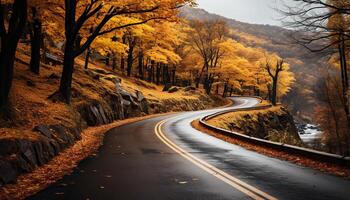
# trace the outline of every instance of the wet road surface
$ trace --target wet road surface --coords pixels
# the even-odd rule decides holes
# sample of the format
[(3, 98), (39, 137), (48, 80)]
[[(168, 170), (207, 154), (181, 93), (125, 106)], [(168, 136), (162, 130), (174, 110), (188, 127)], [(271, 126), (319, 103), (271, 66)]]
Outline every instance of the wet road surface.
[[(110, 130), (107, 134), (103, 145), (96, 156), (92, 156), (81, 162), (71, 175), (66, 176), (52, 186), (27, 199), (41, 199), (45, 200), (64, 199), (84, 200), (107, 199), (175, 199), (288, 199), (329, 199), (333, 200), (350, 199), (350, 181), (306, 168), (287, 162), (265, 156), (222, 141), (193, 129), (190, 124), (194, 120), (223, 109), (216, 109), (212, 110), (182, 113), (150, 119), (126, 125)], [(236, 103), (234, 108), (252, 107), (258, 104), (258, 100), (251, 98), (235, 98)]]

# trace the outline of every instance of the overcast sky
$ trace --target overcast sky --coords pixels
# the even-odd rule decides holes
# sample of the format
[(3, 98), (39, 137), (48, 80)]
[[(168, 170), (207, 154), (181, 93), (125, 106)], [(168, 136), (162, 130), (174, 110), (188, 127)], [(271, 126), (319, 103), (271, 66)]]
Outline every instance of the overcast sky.
[(257, 24), (261, 24), (282, 25), (278, 20), (280, 16), (277, 11), (274, 10), (274, 8), (281, 8), (281, 4), (280, 0), (197, 0), (199, 7), (204, 9), (212, 13), (214, 13), (230, 18), (235, 19), (239, 21)]

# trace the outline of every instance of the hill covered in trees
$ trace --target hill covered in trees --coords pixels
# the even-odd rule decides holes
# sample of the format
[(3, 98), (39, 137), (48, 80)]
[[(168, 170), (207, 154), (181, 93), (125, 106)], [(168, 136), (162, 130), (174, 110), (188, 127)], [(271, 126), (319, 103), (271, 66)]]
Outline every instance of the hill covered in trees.
[(314, 73), (327, 64), (327, 58), (319, 54), (312, 53), (302, 46), (296, 43), (294, 39), (296, 33), (290, 30), (280, 27), (268, 25), (251, 24), (240, 22), (236, 20), (227, 18), (214, 14), (208, 12), (202, 9), (186, 7), (181, 10), (181, 17), (192, 20), (220, 20), (225, 21), (231, 30), (230, 36), (231, 38), (248, 47), (261, 48), (269, 52), (275, 53), (284, 58), (291, 66), (290, 70), (294, 73), (296, 81), (292, 89), (283, 99), (283, 100), (289, 107), (294, 114), (304, 118), (310, 119), (313, 117), (314, 109), (318, 101), (316, 92), (318, 88), (318, 81), (321, 76), (321, 73)]

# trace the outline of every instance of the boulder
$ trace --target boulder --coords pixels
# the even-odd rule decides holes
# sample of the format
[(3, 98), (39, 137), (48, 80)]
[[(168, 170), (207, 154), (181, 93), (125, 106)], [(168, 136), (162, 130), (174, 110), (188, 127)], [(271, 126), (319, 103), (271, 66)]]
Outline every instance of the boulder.
[(172, 86), (172, 84), (171, 83), (167, 83), (167, 85), (166, 83), (163, 89), (163, 92), (165, 92), (169, 90)]
[(0, 156), (6, 156), (12, 154), (14, 152), (18, 151), (18, 146), (16, 140), (5, 139), (1, 139), (0, 142)]
[(57, 142), (59, 143), (61, 148), (65, 148), (74, 143), (74, 139), (71, 134), (66, 131), (65, 127), (62, 127), (64, 126), (57, 124), (59, 125), (50, 125), (50, 129), (52, 129), (55, 133), (55, 134), (60, 140)]
[(168, 93), (174, 93), (180, 90), (179, 89), (179, 88), (175, 86), (171, 87), (168, 91)]
[(142, 92), (138, 91), (136, 92), (137, 100), (138, 101), (141, 108), (141, 111), (147, 114), (149, 114), (149, 109), (148, 109), (149, 107), (147, 99), (145, 98)]
[(186, 92), (192, 91), (196, 91), (197, 89), (196, 88), (192, 86), (187, 86), (189, 87), (185, 87), (184, 90)]
[(47, 79), (56, 80), (60, 79), (60, 76), (54, 73), (53, 73), (47, 77), (49, 78)]
[(4, 159), (0, 159), (0, 181), (2, 184), (13, 183), (16, 179), (18, 175), (18, 173), (14, 166), (11, 165), (11, 163)]
[(33, 131), (38, 132), (44, 136), (50, 139), (54, 138), (53, 137), (53, 133), (48, 126), (44, 125), (39, 125), (35, 127), (34, 126)]

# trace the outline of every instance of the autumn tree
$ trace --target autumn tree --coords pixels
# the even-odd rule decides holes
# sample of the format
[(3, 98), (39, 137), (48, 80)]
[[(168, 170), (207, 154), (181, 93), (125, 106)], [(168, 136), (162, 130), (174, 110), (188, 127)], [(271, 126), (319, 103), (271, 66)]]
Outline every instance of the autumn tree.
[[(27, 0), (14, 0), (12, 1), (0, 1), (0, 44), (1, 48), (0, 55), (0, 116), (6, 115), (8, 107), (9, 99), (9, 93), (11, 88), (13, 76), (14, 64), (16, 51), (19, 40), (24, 30), (26, 24), (27, 18)], [(5, 6), (10, 5), (10, 13), (6, 12)], [(10, 14), (9, 19), (7, 14)]]
[[(187, 3), (192, 3), (192, 1), (184, 0), (169, 0), (165, 1), (155, 0), (146, 2), (137, 0), (113, 1), (108, 1), (108, 3), (98, 0), (84, 1), (70, 0), (66, 0), (63, 7), (65, 30), (65, 42), (63, 71), (62, 74), (58, 94), (66, 103), (70, 103), (71, 99), (71, 93), (72, 77), (74, 69), (74, 59), (78, 56), (88, 49), (88, 48), (98, 36), (104, 35), (120, 29), (145, 23), (152, 20), (176, 17), (176, 9), (180, 6)], [(118, 20), (118, 18), (128, 16), (131, 20), (128, 21)], [(93, 32), (88, 34), (88, 29), (93, 25)]]
[(191, 23), (192, 31), (188, 33), (194, 50), (202, 57), (203, 66), (197, 78), (196, 83), (197, 88), (204, 74), (204, 86), (208, 94), (210, 91), (210, 86), (211, 84), (209, 70), (211, 68), (215, 68), (224, 54), (220, 47), (220, 43), (224, 42), (226, 38), (228, 31), (226, 23), (222, 21), (214, 20), (207, 20), (203, 21), (192, 21)]

